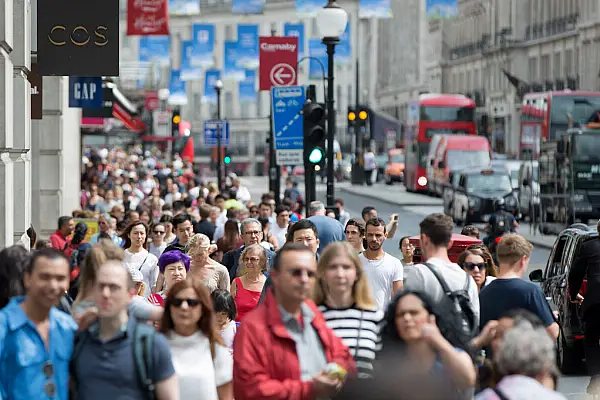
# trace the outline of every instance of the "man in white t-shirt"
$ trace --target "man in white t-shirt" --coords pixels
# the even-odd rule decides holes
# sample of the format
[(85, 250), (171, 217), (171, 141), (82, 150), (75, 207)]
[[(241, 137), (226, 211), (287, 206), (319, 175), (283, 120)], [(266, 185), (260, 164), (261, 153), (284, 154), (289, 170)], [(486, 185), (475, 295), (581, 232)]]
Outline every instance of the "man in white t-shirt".
[[(450, 261), (447, 253), (451, 243), (453, 224), (452, 217), (439, 213), (428, 215), (420, 224), (420, 242), (423, 260), (437, 269), (446, 282), (450, 290), (456, 291), (464, 289), (468, 275), (459, 265)], [(437, 279), (428, 267), (422, 264), (405, 266), (405, 289), (419, 291), (428, 294), (434, 302), (438, 303), (442, 301), (446, 295)], [(479, 321), (479, 297), (477, 287), (473, 278), (469, 277), (470, 281), (468, 293), (474, 313)]]
[(383, 245), (387, 234), (385, 221), (379, 218), (371, 218), (366, 223), (366, 231), (367, 249), (359, 256), (362, 263), (378, 308), (384, 311), (394, 293), (403, 289), (403, 266), (400, 260), (387, 253), (383, 249)]

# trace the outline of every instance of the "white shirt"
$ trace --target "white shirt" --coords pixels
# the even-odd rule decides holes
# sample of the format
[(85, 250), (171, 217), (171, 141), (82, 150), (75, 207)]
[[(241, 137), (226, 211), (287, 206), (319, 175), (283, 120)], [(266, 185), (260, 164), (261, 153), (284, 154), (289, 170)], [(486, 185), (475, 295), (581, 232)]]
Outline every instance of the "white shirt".
[(153, 178), (149, 178), (151, 179), (145, 179), (140, 182), (140, 186), (141, 186), (143, 192), (148, 196), (157, 185)]
[(228, 348), (232, 350), (233, 348), (233, 343), (235, 335), (237, 331), (237, 325), (235, 321), (230, 321), (226, 326), (221, 332), (221, 335), (225, 344)]
[(183, 337), (171, 332), (168, 339), (171, 347), (172, 360), (178, 379), (180, 396), (181, 400), (195, 399), (210, 400), (218, 400), (217, 388), (232, 381), (233, 373), (233, 359), (230, 349), (215, 343), (215, 358), (212, 359), (209, 340), (200, 331), (189, 337)]
[(151, 293), (151, 289), (156, 286), (156, 282), (159, 274), (158, 261), (157, 257), (147, 251), (147, 250), (143, 249), (137, 253), (133, 253), (128, 250), (125, 250), (125, 254), (124, 263), (128, 268), (137, 270), (141, 272), (144, 278), (145, 288), (144, 297), (147, 298)]
[(280, 249), (286, 242), (286, 238), (288, 230), (288, 226), (285, 226), (285, 228), (281, 228), (277, 223), (271, 226), (271, 233), (277, 240)]
[(402, 263), (396, 258), (386, 252), (382, 258), (377, 260), (368, 260), (362, 252), (359, 256), (369, 282), (378, 309), (385, 311), (388, 304), (392, 297), (392, 291), (393, 283), (404, 279), (404, 271)]
[(363, 157), (364, 165), (364, 169), (368, 170), (372, 170), (377, 168), (377, 165), (375, 161), (375, 157), (374, 153), (369, 151), (369, 152), (364, 153)]
[(237, 189), (236, 194), (236, 199), (244, 203), (251, 200), (251, 195), (248, 189), (244, 186), (240, 185)]

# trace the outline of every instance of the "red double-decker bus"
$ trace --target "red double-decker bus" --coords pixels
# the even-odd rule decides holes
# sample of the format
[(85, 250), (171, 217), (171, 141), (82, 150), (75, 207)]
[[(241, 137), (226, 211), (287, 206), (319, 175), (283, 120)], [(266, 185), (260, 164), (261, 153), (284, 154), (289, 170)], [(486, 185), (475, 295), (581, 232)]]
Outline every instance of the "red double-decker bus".
[(541, 141), (552, 141), (557, 139), (571, 127), (581, 124), (585, 125), (592, 114), (600, 108), (600, 92), (574, 91), (566, 90), (564, 91), (554, 91), (524, 94), (521, 110), (520, 154), (521, 159), (538, 159)]
[(475, 101), (463, 95), (451, 94), (424, 94), (419, 96), (418, 102), (414, 102), (409, 105), (409, 115), (405, 140), (405, 160), (404, 183), (408, 191), (428, 191), (426, 164), (429, 153), (429, 147), (432, 137), (437, 134), (453, 134), (476, 135), (475, 110)]

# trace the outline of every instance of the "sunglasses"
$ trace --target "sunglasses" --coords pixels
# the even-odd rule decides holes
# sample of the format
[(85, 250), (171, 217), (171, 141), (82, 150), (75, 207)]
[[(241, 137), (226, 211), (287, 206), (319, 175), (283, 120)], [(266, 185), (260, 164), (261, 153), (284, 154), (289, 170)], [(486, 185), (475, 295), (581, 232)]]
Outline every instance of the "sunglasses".
[(172, 305), (178, 308), (182, 307), (182, 306), (184, 302), (191, 308), (199, 306), (201, 304), (201, 300), (199, 299), (192, 299), (188, 298), (186, 299), (178, 298), (174, 298), (173, 301)]
[(46, 379), (48, 380), (44, 385), (44, 391), (47, 396), (53, 398), (56, 394), (57, 388), (55, 383), (51, 380), (54, 376), (54, 369), (52, 361), (46, 361), (42, 367), (42, 370)]
[(463, 268), (470, 271), (474, 270), (476, 266), (480, 271), (481, 271), (485, 269), (486, 264), (484, 263), (478, 263), (467, 262), (463, 263)]
[(305, 272), (310, 279), (311, 277), (311, 279), (316, 277), (316, 273), (313, 271), (307, 271), (303, 269), (293, 269), (289, 271), (292, 276), (297, 278), (303, 276), (303, 275)]

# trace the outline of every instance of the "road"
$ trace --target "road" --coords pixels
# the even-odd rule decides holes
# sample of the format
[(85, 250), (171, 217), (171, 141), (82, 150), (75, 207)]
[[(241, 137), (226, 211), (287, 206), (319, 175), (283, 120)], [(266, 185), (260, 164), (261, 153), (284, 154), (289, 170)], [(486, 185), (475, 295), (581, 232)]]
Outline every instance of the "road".
[[(419, 232), (419, 224), (422, 219), (424, 214), (428, 213), (443, 212), (442, 207), (436, 206), (394, 207), (388, 203), (367, 198), (347, 193), (339, 193), (343, 197), (345, 204), (345, 209), (349, 212), (351, 216), (360, 216), (364, 206), (372, 206), (376, 208), (379, 216), (383, 218), (387, 221), (392, 213), (399, 213), (399, 224), (397, 232), (393, 240), (387, 240), (384, 244), (385, 251), (397, 257), (401, 256), (398, 247), (398, 242), (401, 237), (409, 235), (417, 235)], [(563, 376), (560, 381), (558, 390), (571, 400), (579, 400), (592, 399), (585, 392), (587, 385), (589, 381), (589, 377), (583, 376)], [(530, 265), (527, 274), (533, 270), (539, 268), (544, 268), (549, 256), (549, 250), (542, 248), (535, 248), (532, 255)], [(320, 200), (325, 200), (324, 193), (318, 192)], [(459, 233), (460, 227), (454, 230)], [(373, 190), (377, 190), (375, 185)]]

